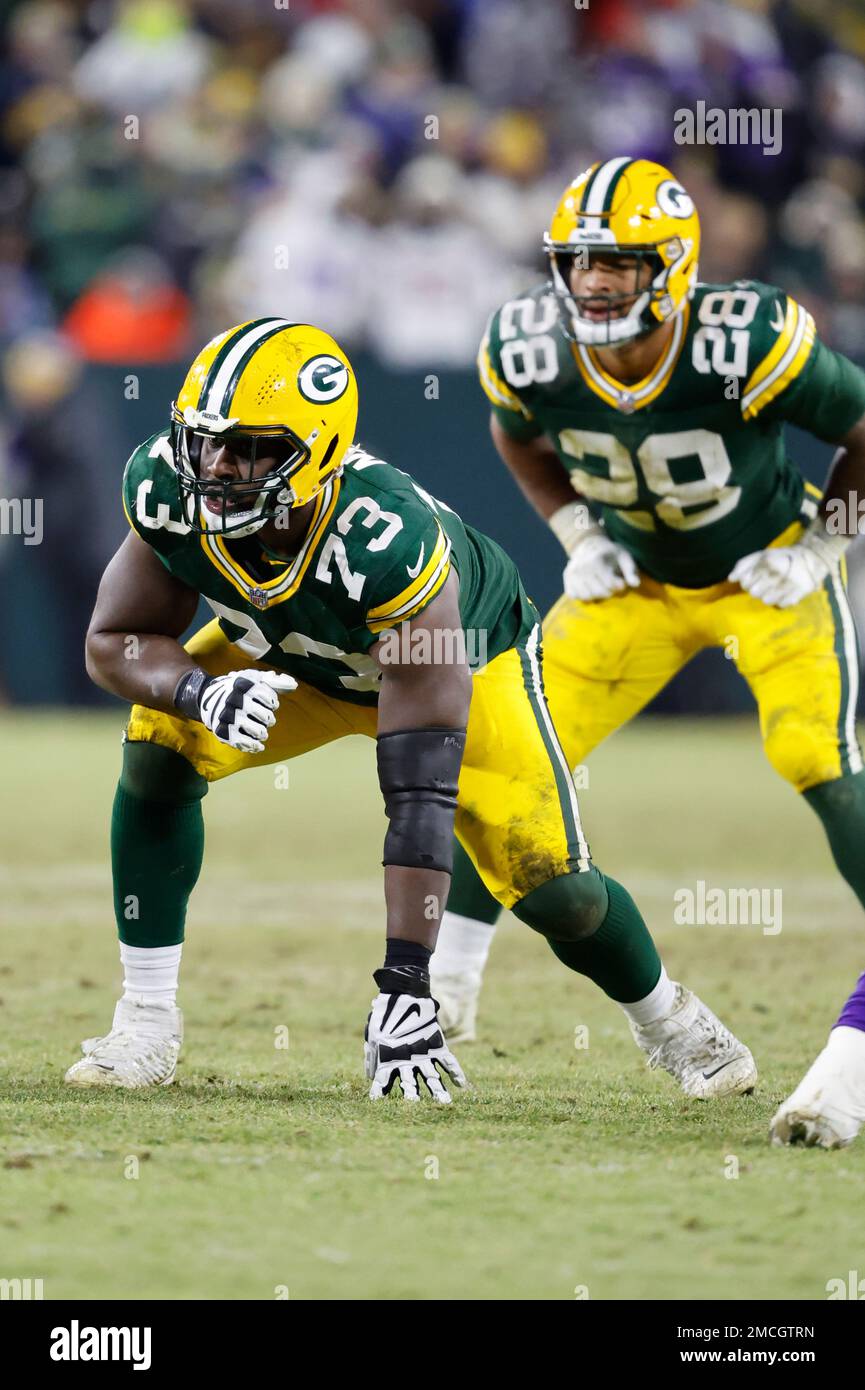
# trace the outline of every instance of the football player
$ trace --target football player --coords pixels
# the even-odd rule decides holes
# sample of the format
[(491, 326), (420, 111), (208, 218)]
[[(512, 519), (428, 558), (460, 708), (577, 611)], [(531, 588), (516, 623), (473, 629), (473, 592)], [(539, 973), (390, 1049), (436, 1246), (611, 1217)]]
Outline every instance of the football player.
[[(132, 702), (112, 820), (114, 895), (125, 980), (109, 1033), (88, 1041), (65, 1079), (78, 1086), (147, 1087), (172, 1083), (183, 1032), (176, 996), (186, 907), (203, 859), (202, 800), (211, 783), (254, 765), (282, 761), (355, 732), (377, 739), (378, 774), (389, 824), (385, 845), (386, 948), (366, 1029), (366, 1066), (373, 1100), (398, 1086), (406, 1100), (419, 1099), (419, 1079), (437, 1102), (450, 1102), (444, 1076), (463, 1086), (464, 1076), (444, 1039), (429, 985), (429, 964), (450, 880), (454, 826), (495, 897), (548, 939), (558, 958), (621, 1002), (640, 1047), (690, 1094), (705, 1097), (748, 1090), (756, 1077), (751, 1054), (693, 994), (668, 980), (639, 911), (625, 890), (593, 866), (578, 817), (575, 790), (542, 694), (538, 617), (508, 556), (400, 470), (354, 446), (358, 399), (354, 373), (336, 341), (313, 326), (264, 317), (221, 333), (195, 358), (172, 410), (171, 425), (133, 452), (122, 487), (131, 532), (105, 570), (87, 640), (87, 668), (98, 685)], [(184, 646), (179, 643), (202, 595), (217, 616)], [(474, 631), (486, 646), (486, 664), (472, 678), (466, 636)]]
[[(726, 647), (755, 695), (767, 759), (819, 815), (840, 873), (865, 903), (865, 772), (855, 729), (858, 670), (855, 630), (844, 587), (843, 553), (857, 530), (856, 503), (865, 483), (865, 375), (818, 340), (812, 316), (784, 291), (763, 283), (703, 284), (696, 279), (701, 231), (693, 200), (666, 167), (621, 156), (590, 167), (565, 190), (544, 240), (550, 279), (493, 313), (478, 358), (481, 382), (492, 406), (491, 433), (502, 460), (567, 552), (564, 592), (544, 622), (545, 682), (549, 704), (571, 768), (580, 764), (602, 739), (634, 717), (701, 648)], [(865, 985), (861, 980), (818, 1063), (773, 1122), (773, 1135), (829, 1144), (851, 1138), (865, 1119)], [(500, 906), (483, 886), (460, 848), (433, 969), (433, 986), (453, 1039), (473, 1038), (480, 980)], [(821, 497), (786, 454), (782, 433), (786, 420), (840, 446)]]

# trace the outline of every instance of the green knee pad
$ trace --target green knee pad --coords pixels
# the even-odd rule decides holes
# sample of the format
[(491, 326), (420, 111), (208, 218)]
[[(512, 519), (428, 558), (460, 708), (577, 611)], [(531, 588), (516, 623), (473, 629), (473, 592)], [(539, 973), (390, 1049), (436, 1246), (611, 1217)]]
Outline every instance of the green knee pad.
[(576, 942), (585, 940), (594, 935), (607, 915), (609, 899), (603, 875), (594, 866), (586, 872), (565, 874), (549, 880), (531, 892), (511, 909), (518, 918), (550, 940)]
[(661, 963), (650, 934), (633, 899), (623, 886), (593, 867), (590, 872), (570, 874), (553, 879), (532, 892), (513, 909), (516, 915), (546, 936), (553, 953), (568, 968), (591, 979), (611, 998), (620, 1002), (631, 1002), (645, 998), (656, 985), (661, 973)]

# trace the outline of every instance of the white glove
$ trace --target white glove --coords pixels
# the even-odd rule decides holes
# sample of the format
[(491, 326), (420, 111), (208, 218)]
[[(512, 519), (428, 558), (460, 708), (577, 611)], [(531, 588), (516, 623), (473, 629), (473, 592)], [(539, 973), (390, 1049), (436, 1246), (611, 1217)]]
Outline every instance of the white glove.
[(793, 606), (820, 587), (830, 571), (830, 566), (819, 554), (799, 544), (786, 547), (772, 548), (752, 553), (740, 559), (729, 574), (729, 581), (737, 583), (753, 597), (770, 606), (785, 608)]
[(195, 716), (222, 742), (243, 752), (258, 753), (263, 751), (271, 727), (275, 724), (279, 701), (278, 691), (294, 691), (298, 683), (286, 673), (248, 669), (208, 678), (196, 688), (194, 682), (185, 694), (175, 694), (175, 701), (183, 712), (189, 714), (190, 698), (198, 708)]
[(601, 526), (593, 519), (584, 501), (567, 502), (548, 518), (548, 523), (570, 558), (564, 572), (564, 591), (569, 598), (590, 601), (609, 597), (629, 586), (638, 588), (641, 581), (636, 564), (626, 548), (612, 541)]
[(564, 571), (564, 591), (569, 598), (589, 601), (606, 598), (629, 587), (639, 587), (641, 581), (637, 567), (632, 557), (625, 547), (612, 541), (597, 525), (576, 542)]
[(418, 1076), (424, 1081), (433, 1099), (440, 1104), (450, 1104), (452, 1099), (442, 1082), (437, 1067), (451, 1076), (456, 1085), (464, 1088), (467, 1083), (462, 1069), (445, 1042), (437, 1017), (438, 1005), (434, 999), (407, 994), (379, 993), (373, 1001), (365, 1032), (365, 1071), (372, 1083), (368, 1098), (375, 1100), (387, 1096), (398, 1079), (405, 1101), (418, 1101), (420, 1097), (417, 1081)]
[(770, 548), (743, 556), (728, 575), (729, 582), (739, 583), (744, 590), (767, 605), (785, 608), (793, 606), (818, 589), (830, 574), (837, 571), (844, 554), (854, 537), (838, 530), (830, 530), (827, 516), (818, 515), (807, 528), (798, 542), (790, 546)]

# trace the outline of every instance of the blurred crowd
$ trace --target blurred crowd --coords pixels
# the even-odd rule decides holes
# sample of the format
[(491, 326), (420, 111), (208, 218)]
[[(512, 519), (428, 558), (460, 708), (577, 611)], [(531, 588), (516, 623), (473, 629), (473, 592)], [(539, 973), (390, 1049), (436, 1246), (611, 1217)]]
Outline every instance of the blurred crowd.
[[(470, 368), (489, 311), (544, 273), (540, 239), (563, 186), (594, 160), (620, 154), (657, 158), (671, 166), (698, 202), (704, 228), (703, 279), (753, 276), (781, 283), (808, 304), (826, 340), (862, 361), (865, 353), (865, 0), (411, 0), (5, 0), (5, 54), (0, 59), (0, 470), (0, 496), (44, 497), (48, 530), (86, 506), (88, 525), (72, 546), (16, 547), (0, 534), (0, 562), (9, 613), (27, 611), (40, 633), (57, 617), (50, 640), (24, 646), (0, 623), (0, 687), (17, 699), (93, 699), (79, 650), (100, 569), (122, 533), (115, 476), (130, 446), (155, 426), (153, 399), (119, 404), (117, 383), (166, 373), (158, 389), (163, 413), (179, 364), (227, 324), (265, 313), (321, 323), (350, 349), (377, 357), (383, 370)], [(677, 144), (675, 112), (705, 107), (783, 110), (781, 148), (773, 156), (752, 145)], [(17, 675), (5, 661), (20, 647)]]
[[(36, 330), (40, 349), (57, 329), (83, 360), (125, 364), (176, 360), (227, 323), (269, 312), (321, 322), (349, 347), (365, 346), (394, 367), (470, 364), (488, 311), (541, 271), (540, 238), (562, 186), (592, 160), (622, 153), (669, 162), (697, 200), (704, 226), (703, 279), (753, 276), (781, 282), (808, 302), (826, 339), (856, 357), (865, 353), (865, 8), (854, 0), (587, 0), (307, 0), (12, 0), (0, 79), (0, 348)], [(674, 112), (703, 100), (709, 108), (783, 108), (782, 150), (771, 157), (751, 145), (677, 145)]]

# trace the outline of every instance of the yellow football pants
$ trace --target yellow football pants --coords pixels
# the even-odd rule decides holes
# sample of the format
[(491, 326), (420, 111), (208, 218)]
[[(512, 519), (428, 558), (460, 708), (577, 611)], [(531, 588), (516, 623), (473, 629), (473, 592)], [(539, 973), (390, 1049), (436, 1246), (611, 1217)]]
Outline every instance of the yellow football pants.
[[(491, 894), (509, 908), (550, 878), (590, 868), (589, 850), (580, 825), (576, 795), (566, 758), (557, 739), (542, 692), (538, 644), (540, 633), (537, 625), (525, 645), (507, 650), (474, 676), (466, 747), (460, 776), (455, 831)], [(339, 701), (302, 682), (296, 691), (282, 696), (276, 723), (261, 754), (245, 754), (222, 743), (200, 723), (139, 706), (133, 707), (127, 728), (129, 741), (151, 741), (183, 755), (206, 780), (213, 782), (249, 767), (285, 761), (349, 734), (376, 735), (376, 708)], [(253, 661), (227, 640), (215, 620), (196, 633), (185, 647), (198, 664), (213, 675), (267, 664)]]
[[(709, 647), (723, 648), (747, 682), (757, 702), (765, 752), (772, 766), (800, 792), (864, 767), (856, 737), (855, 716), (858, 687), (858, 662), (855, 627), (841, 578), (836, 578), (789, 610), (768, 607), (736, 585), (724, 582), (698, 591), (660, 583), (644, 576), (640, 587), (593, 603), (560, 598), (544, 621), (544, 679), (550, 710), (571, 767), (579, 765), (603, 738), (635, 716), (697, 652)], [(775, 540), (774, 545), (790, 545), (802, 531), (798, 522)]]

